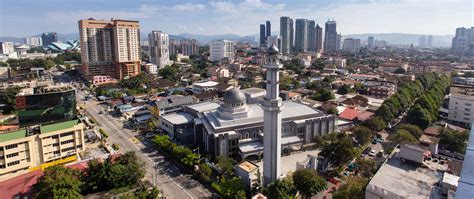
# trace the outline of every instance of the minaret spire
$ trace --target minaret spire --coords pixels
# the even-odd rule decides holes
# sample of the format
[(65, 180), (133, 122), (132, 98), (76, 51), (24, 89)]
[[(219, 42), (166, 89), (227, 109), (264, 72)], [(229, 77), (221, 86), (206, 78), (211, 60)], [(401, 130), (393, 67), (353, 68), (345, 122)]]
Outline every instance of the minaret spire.
[(263, 165), (264, 185), (266, 186), (273, 181), (279, 178), (281, 174), (281, 126), (282, 122), (281, 118), (282, 102), (281, 98), (279, 96), (279, 71), (282, 67), (282, 63), (279, 63), (280, 55), (278, 48), (273, 44), (267, 51), (267, 58), (264, 67), (266, 70), (266, 95), (262, 103), (262, 108), (264, 111), (264, 156)]

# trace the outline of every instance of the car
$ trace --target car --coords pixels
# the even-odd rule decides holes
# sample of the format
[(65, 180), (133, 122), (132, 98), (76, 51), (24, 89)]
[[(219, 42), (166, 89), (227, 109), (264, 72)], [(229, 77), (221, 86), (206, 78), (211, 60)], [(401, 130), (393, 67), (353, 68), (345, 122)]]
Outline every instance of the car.
[(381, 148), (378, 153), (379, 156), (383, 156), (384, 152), (383, 148), (382, 150)]
[(148, 133), (144, 136), (149, 139), (150, 138), (152, 138), (156, 135), (153, 133)]
[(368, 155), (372, 157), (374, 157), (376, 154), (377, 153), (373, 150), (371, 150)]
[(373, 139), (372, 142), (372, 144), (377, 144), (378, 142), (378, 140), (377, 139)]

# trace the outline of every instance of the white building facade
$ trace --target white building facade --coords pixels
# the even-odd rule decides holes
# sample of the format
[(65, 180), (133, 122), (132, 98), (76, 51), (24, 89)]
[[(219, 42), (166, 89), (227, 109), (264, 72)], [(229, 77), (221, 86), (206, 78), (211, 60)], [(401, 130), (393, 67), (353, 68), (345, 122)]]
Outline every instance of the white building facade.
[(210, 42), (210, 56), (209, 60), (213, 62), (223, 62), (227, 61), (227, 62), (231, 63), (235, 60), (234, 53), (234, 49), (235, 49), (233, 41), (225, 40), (215, 40)]
[(8, 55), (15, 52), (14, 49), (14, 43), (12, 42), (0, 42), (0, 54), (3, 54)]
[(40, 37), (29, 37), (27, 38), (26, 39), (26, 44), (33, 46), (42, 46), (42, 38)]
[(150, 51), (149, 49), (150, 62), (156, 65), (160, 68), (161, 68), (167, 65), (170, 65), (170, 59), (169, 42), (169, 38), (168, 34), (161, 31), (152, 31), (149, 35), (149, 43)]
[(469, 85), (453, 84), (450, 88), (450, 96), (448, 114), (448, 121), (452, 123), (463, 127), (467, 127), (467, 128), (471, 127), (471, 123), (474, 122), (474, 85)]

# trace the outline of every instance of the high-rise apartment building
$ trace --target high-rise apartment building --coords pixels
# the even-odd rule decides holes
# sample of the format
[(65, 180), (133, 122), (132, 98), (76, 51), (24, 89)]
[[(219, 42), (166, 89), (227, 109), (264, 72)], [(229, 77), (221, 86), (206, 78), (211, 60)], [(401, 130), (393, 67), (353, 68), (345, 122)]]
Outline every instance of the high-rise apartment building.
[(452, 50), (456, 51), (457, 52), (465, 52), (469, 49), (470, 43), (474, 42), (474, 41), (471, 41), (471, 35), (472, 29), (461, 27), (456, 29), (455, 37), (452, 40)]
[(375, 47), (374, 44), (375, 44), (374, 41), (374, 37), (373, 36), (369, 36), (367, 42), (368, 40), (368, 47), (369, 49), (373, 49)]
[(272, 36), (271, 35), (271, 22), (270, 21), (266, 21), (266, 37)]
[(308, 51), (316, 52), (316, 42), (317, 44), (316, 37), (316, 24), (314, 20), (309, 20), (308, 23)]
[(281, 49), (282, 45), (282, 41), (281, 36), (274, 35), (272, 36), (267, 37), (267, 43), (266, 45), (267, 49), (271, 47), (273, 45), (274, 45), (279, 49)]
[(349, 38), (345, 38), (347, 39), (344, 39), (343, 50), (344, 52), (357, 53), (359, 51), (361, 44), (360, 39)]
[(234, 60), (234, 43), (233, 41), (225, 40), (215, 40), (210, 42), (210, 56), (209, 60), (213, 62), (217, 62), (221, 63), (225, 62), (232, 63)]
[(260, 46), (264, 46), (266, 42), (266, 31), (265, 24), (260, 24)]
[[(338, 51), (339, 49), (340, 37), (338, 40), (338, 34), (336, 28), (336, 22), (334, 21), (327, 21), (325, 25), (325, 33), (324, 48), (324, 52), (327, 53), (333, 53)], [(338, 41), (339, 39), (339, 43)]]
[(140, 74), (141, 55), (140, 48), (140, 30), (139, 21), (112, 19), (111, 21), (105, 20), (88, 19), (79, 21), (79, 25), (81, 52), (82, 66), (80, 71), (87, 79), (91, 79), (95, 76), (107, 76), (122, 79)]
[(323, 35), (322, 28), (318, 25), (316, 25), (316, 52), (320, 53), (322, 49), (323, 43)]
[(426, 47), (426, 36), (424, 35), (422, 36), (420, 36), (419, 39), (419, 47), (422, 48)]
[(432, 47), (433, 45), (433, 36), (432, 35), (428, 35), (427, 37), (427, 41), (426, 46), (428, 47)]
[(290, 51), (293, 52), (294, 52), (294, 40), (295, 42), (294, 38), (295, 39), (294, 33), (295, 34), (294, 28), (294, 24), (293, 19), (290, 19)]
[(14, 43), (12, 42), (0, 42), (0, 54), (3, 54), (8, 55), (14, 52), (15, 52), (14, 49)]
[(58, 41), (57, 38), (57, 33), (55, 32), (51, 32), (49, 33), (43, 33), (41, 39), (42, 37), (42, 45), (45, 46), (51, 45), (53, 42), (57, 42)]
[(197, 40), (193, 39), (184, 39), (180, 41), (180, 53), (186, 56), (197, 55), (199, 51), (198, 43)]
[(282, 46), (280, 50), (280, 52), (286, 55), (287, 55), (291, 53), (293, 33), (292, 32), (293, 28), (292, 27), (293, 23), (291, 18), (284, 16), (283, 15), (280, 19), (280, 34), (282, 42)]
[(174, 39), (169, 39), (169, 49), (170, 55), (177, 55), (179, 52), (180, 42)]
[(296, 19), (296, 23), (295, 42), (295, 51), (298, 52), (306, 52), (308, 47), (308, 20), (304, 19)]
[(42, 38), (40, 37), (29, 37), (25, 38), (26, 42), (26, 44), (33, 46), (42, 46)]
[(150, 62), (156, 65), (160, 68), (170, 64), (169, 42), (169, 38), (168, 34), (161, 31), (153, 31), (148, 35), (149, 39), (149, 52)]

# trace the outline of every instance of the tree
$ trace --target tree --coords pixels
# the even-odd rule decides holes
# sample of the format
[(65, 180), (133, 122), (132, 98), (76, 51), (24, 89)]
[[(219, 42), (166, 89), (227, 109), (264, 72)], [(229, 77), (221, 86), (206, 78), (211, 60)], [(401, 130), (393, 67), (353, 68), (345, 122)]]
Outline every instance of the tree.
[(217, 159), (217, 164), (218, 168), (221, 170), (221, 173), (228, 177), (233, 175), (234, 171), (234, 166), (236, 163), (237, 162), (233, 159), (229, 157), (223, 156), (219, 156)]
[(81, 174), (79, 170), (68, 168), (61, 165), (57, 165), (49, 167), (45, 170), (44, 175), (40, 177), (34, 187), (37, 192), (36, 197), (40, 199), (45, 198), (82, 198), (80, 187), (82, 186), (81, 178)]
[(335, 98), (334, 94), (329, 89), (325, 88), (322, 88), (314, 93), (312, 97), (311, 95), (311, 99), (324, 102)]
[(268, 198), (281, 198), (290, 199), (294, 198), (295, 194), (296, 194), (296, 190), (293, 184), (290, 179), (285, 178), (283, 179), (278, 179), (270, 183), (267, 188), (265, 194)]
[(431, 123), (433, 119), (432, 119), (430, 114), (429, 111), (423, 108), (418, 104), (416, 104), (413, 109), (411, 109), (406, 118), (406, 119), (408, 123), (416, 125), (423, 129), (427, 128)]
[(85, 192), (87, 193), (91, 193), (108, 189), (108, 185), (107, 187), (108, 181), (108, 174), (110, 167), (110, 163), (109, 161), (105, 161), (105, 163), (100, 163), (97, 159), (93, 159), (88, 162), (88, 167), (83, 178), (85, 183)]
[(467, 146), (466, 141), (467, 141), (469, 136), (468, 133), (464, 132), (460, 132), (447, 129), (442, 129), (439, 134), (440, 138), (439, 144), (441, 148), (443, 148), (450, 151), (457, 152), (462, 154), (465, 153), (466, 147)]
[(353, 128), (353, 134), (355, 139), (357, 140), (359, 144), (364, 144), (370, 141), (373, 137), (373, 132), (368, 128), (364, 126), (357, 126)]
[(374, 160), (370, 159), (359, 159), (356, 161), (357, 167), (357, 173), (364, 177), (372, 177), (375, 172), (376, 172), (377, 168), (376, 162)]
[(198, 177), (205, 182), (209, 182), (210, 181), (210, 177), (212, 173), (212, 169), (205, 163), (200, 163), (198, 167), (199, 169), (200, 170), (196, 173), (198, 173)]
[(325, 113), (330, 114), (337, 115), (338, 114), (338, 110), (336, 108), (332, 108), (330, 109)]
[(345, 85), (340, 86), (337, 91), (337, 93), (341, 95), (345, 95), (351, 92), (351, 90), (350, 86), (343, 84)]
[(400, 124), (402, 125), (398, 125), (396, 129), (398, 130), (402, 130), (402, 129), (407, 131), (408, 132), (416, 138), (418, 139), (422, 136), (423, 132), (418, 126), (410, 124)]
[(327, 143), (323, 143), (322, 149), (320, 153), (323, 157), (328, 158), (329, 162), (334, 163), (332, 164), (338, 165), (346, 162), (347, 161), (351, 160), (356, 154), (355, 150), (353, 148), (352, 141), (344, 134), (339, 134), (336, 139), (332, 141)]
[(221, 194), (223, 198), (241, 199), (245, 199), (245, 186), (240, 179), (241, 178), (234, 177), (229, 179), (225, 178), (222, 179), (220, 184), (221, 190)]
[(383, 130), (386, 126), (385, 122), (382, 117), (378, 116), (377, 116), (373, 118), (372, 119), (365, 122), (364, 125), (371, 129), (375, 131), (379, 131)]
[(389, 136), (389, 139), (397, 143), (407, 142), (412, 143), (418, 143), (418, 140), (411, 134), (406, 130), (402, 129), (399, 129)]
[[(118, 188), (133, 185), (137, 183), (144, 177), (145, 171), (144, 166), (144, 162), (138, 158), (138, 156), (133, 152), (128, 152), (118, 157), (115, 161), (110, 168), (110, 171), (108, 179), (109, 184), (111, 184), (113, 188)], [(109, 157), (107, 161), (112, 161)]]
[(336, 78), (331, 76), (327, 76), (329, 77), (325, 77), (323, 80), (323, 82), (330, 83), (331, 83), (336, 80)]
[(4, 110), (3, 114), (9, 114), (14, 110), (15, 110), (16, 99), (16, 95), (18, 94), (21, 89), (22, 88), (16, 87), (9, 87), (11, 88), (7, 88), (4, 92), (0, 92), (0, 100), (4, 102), (6, 106), (2, 109)]
[(160, 69), (159, 74), (164, 77), (163, 78), (167, 79), (171, 81), (175, 81), (175, 82), (180, 80), (181, 75), (179, 71), (179, 67), (174, 65), (170, 65), (172, 66), (165, 66), (164, 68)]
[(306, 198), (309, 198), (314, 195), (321, 191), (325, 190), (327, 188), (327, 184), (326, 180), (318, 175), (317, 175), (316, 171), (309, 169), (298, 169), (300, 170), (296, 170), (293, 174), (293, 180), (295, 188)]
[(365, 188), (368, 182), (369, 181), (365, 178), (353, 176), (344, 181), (348, 182), (347, 183), (340, 186), (340, 187), (337, 191), (333, 193), (333, 198), (336, 199), (364, 199), (365, 197)]

